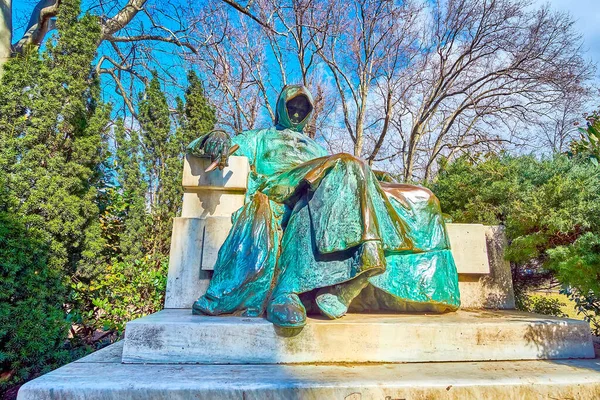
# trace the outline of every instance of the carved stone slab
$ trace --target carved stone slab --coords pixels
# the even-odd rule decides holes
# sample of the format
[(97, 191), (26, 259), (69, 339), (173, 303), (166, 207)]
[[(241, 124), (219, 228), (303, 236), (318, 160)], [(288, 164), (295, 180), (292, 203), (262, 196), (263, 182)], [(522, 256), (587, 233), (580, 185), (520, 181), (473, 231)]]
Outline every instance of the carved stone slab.
[(338, 362), (360, 363), (367, 362), (425, 362), (583, 358), (595, 357), (590, 330), (587, 322), (511, 311), (462, 311), (439, 315), (399, 314), (395, 315), (373, 314), (349, 314), (338, 320), (311, 318), (300, 332), (279, 329), (269, 322), (261, 318), (193, 316), (190, 310), (165, 310), (128, 323), (123, 355), (123, 363), (209, 363), (229, 364), (325, 363)]
[(451, 245), (451, 249), (459, 274), (490, 274), (490, 269), (486, 241), (486, 233), (487, 227), (481, 224), (458, 224), (452, 223), (446, 225), (447, 230)]
[(186, 191), (193, 190), (195, 191), (204, 189), (209, 190), (217, 190), (238, 191), (245, 192), (247, 187), (247, 180), (249, 172), (249, 165), (246, 157), (236, 156), (229, 157), (229, 166), (224, 168), (222, 171), (217, 169), (209, 173), (204, 172), (211, 162), (209, 158), (200, 158), (192, 156), (188, 154), (184, 162), (184, 166), (182, 184)]
[(600, 394), (600, 364), (598, 360), (526, 361), (444, 362), (436, 363), (277, 365), (217, 365), (121, 364), (122, 341), (110, 346), (109, 354), (99, 351), (78, 361), (62, 367), (25, 384), (19, 391), (18, 400), (60, 399), (65, 400), (105, 400), (126, 399), (131, 400), (200, 399), (223, 400), (239, 399), (252, 400), (327, 399), (337, 400), (402, 399), (436, 399), (453, 400), (476, 399), (561, 399), (596, 400)]

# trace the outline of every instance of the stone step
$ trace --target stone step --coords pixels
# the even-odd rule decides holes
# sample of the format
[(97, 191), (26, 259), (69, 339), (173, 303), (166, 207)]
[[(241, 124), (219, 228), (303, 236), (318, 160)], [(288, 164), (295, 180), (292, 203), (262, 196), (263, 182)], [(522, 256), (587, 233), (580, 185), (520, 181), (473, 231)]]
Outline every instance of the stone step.
[(278, 329), (266, 320), (259, 318), (192, 316), (189, 310), (168, 309), (128, 323), (122, 361), (128, 363), (272, 364), (287, 363), (356, 363), (377, 362), (382, 363), (432, 362), (585, 358), (595, 357), (589, 326), (585, 321), (558, 318), (514, 311), (461, 310), (457, 312), (440, 315), (414, 315), (350, 314), (337, 321), (311, 318), (302, 330)]
[(121, 343), (109, 347), (27, 383), (19, 391), (18, 400), (112, 400), (116, 399), (145, 400), (159, 400), (210, 399), (214, 400), (311, 399), (350, 400), (385, 399), (390, 400), (443, 399), (447, 400), (492, 399), (569, 399), (588, 400), (600, 398), (600, 360), (575, 360), (431, 363), (392, 364), (290, 365), (164, 365), (120, 364)]

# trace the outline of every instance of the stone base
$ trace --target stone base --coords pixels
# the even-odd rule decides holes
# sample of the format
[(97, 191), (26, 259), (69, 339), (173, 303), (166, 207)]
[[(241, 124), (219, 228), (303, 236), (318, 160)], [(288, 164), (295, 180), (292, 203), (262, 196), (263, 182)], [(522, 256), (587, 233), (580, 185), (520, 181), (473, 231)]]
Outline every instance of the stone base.
[(350, 314), (337, 321), (311, 318), (302, 330), (279, 329), (261, 318), (193, 316), (190, 310), (168, 309), (128, 323), (122, 362), (130, 363), (268, 364), (291, 363), (312, 363), (425, 362), (594, 358), (594, 350), (588, 322), (510, 311), (461, 311), (439, 315), (415, 315)]
[(127, 399), (133, 400), (236, 399), (255, 400), (324, 399), (338, 400), (461, 399), (574, 399), (583, 400), (600, 398), (600, 360), (480, 362), (344, 365), (163, 365), (120, 364), (122, 343), (118, 343), (25, 384), (19, 391), (18, 400), (104, 400)]

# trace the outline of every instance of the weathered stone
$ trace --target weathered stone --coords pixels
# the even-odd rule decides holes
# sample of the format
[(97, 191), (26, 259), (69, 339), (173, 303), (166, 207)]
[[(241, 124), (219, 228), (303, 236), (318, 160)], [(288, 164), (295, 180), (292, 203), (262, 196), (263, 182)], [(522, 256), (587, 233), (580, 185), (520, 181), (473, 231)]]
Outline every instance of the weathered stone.
[(515, 302), (510, 265), (504, 258), (504, 250), (506, 246), (506, 239), (503, 228), (498, 226), (485, 226), (485, 232), (487, 247), (487, 252), (490, 269), (490, 274), (475, 275), (473, 274), (459, 274), (459, 288), (461, 296), (461, 307), (468, 309), (515, 309)]
[(195, 218), (174, 218), (170, 252), (169, 267), (167, 282), (167, 288), (165, 300), (165, 307), (172, 308), (190, 308), (196, 298), (207, 289), (210, 279), (210, 273), (201, 270), (202, 250), (202, 244), (206, 220)]
[(189, 155), (185, 157), (182, 183), (184, 190), (188, 191), (209, 190), (214, 191), (216, 190), (245, 192), (247, 187), (247, 182), (249, 171), (249, 164), (247, 157), (233, 156), (229, 157), (229, 166), (221, 170), (217, 169), (209, 173), (204, 172), (207, 167), (211, 164), (211, 160), (207, 158), (200, 158)]
[(127, 323), (123, 361), (127, 363), (315, 363), (342, 362), (415, 362), (580, 358), (595, 357), (588, 322), (510, 311), (462, 311), (439, 315), (415, 315), (349, 314), (338, 320), (311, 318), (301, 331), (281, 330), (261, 318), (193, 316), (189, 310), (164, 310), (155, 314)]
[(90, 361), (88, 357), (58, 369), (24, 385), (19, 392), (18, 400), (114, 400), (119, 399), (142, 400), (176, 400), (199, 399), (225, 400), (234, 399), (257, 400), (322, 399), (343, 400), (442, 399), (446, 400), (483, 399), (567, 399), (590, 400), (600, 398), (600, 363), (599, 359), (589, 360), (430, 363), (392, 364), (286, 365), (160, 365), (126, 364), (116, 363), (110, 354), (117, 353), (119, 344), (115, 344), (104, 359), (97, 357)]
[(198, 297), (205, 292), (208, 286), (221, 244), (225, 240), (232, 225), (229, 217), (208, 217), (206, 218), (174, 218), (170, 254), (165, 307), (170, 308), (189, 308)]
[(450, 241), (452, 254), (459, 274), (489, 274), (490, 268), (487, 251), (486, 238), (486, 233), (487, 227), (481, 224), (456, 224), (452, 223), (446, 225), (447, 230)]
[(198, 218), (217, 217), (225, 217), (231, 220), (231, 215), (236, 211), (243, 206), (245, 195), (241, 192), (234, 193), (221, 191), (210, 191), (206, 190), (197, 192), (184, 192), (183, 198), (182, 217)]
[(12, 51), (11, 50), (12, 26), (12, 0), (2, 0), (0, 3), (0, 78), (3, 73), (3, 65), (10, 59)]

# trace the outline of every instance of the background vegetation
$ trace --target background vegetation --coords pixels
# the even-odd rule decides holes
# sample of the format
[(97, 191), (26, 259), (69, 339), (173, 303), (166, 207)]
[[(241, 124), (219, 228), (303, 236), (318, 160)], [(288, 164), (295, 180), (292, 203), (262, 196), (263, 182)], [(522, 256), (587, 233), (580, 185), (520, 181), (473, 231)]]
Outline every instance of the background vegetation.
[[(573, 147), (581, 145), (579, 154), (558, 154), (540, 159), (532, 156), (488, 155), (474, 160), (464, 156), (444, 167), (437, 179), (431, 186), (440, 199), (444, 211), (452, 216), (454, 222), (479, 223), (505, 226), (509, 244), (504, 256), (512, 265), (513, 281), (519, 308), (548, 314), (563, 315), (560, 302), (556, 298), (530, 297), (529, 290), (543, 285), (556, 287), (575, 301), (579, 310), (591, 323), (596, 334), (600, 333), (600, 324), (596, 317), (600, 292), (600, 220), (597, 216), (600, 211), (600, 170), (593, 154), (593, 149), (586, 149), (585, 145), (574, 143)], [(581, 142), (590, 142), (588, 137)]]
[(215, 112), (205, 97), (201, 83), (192, 72), (182, 99), (176, 99), (176, 109), (170, 109), (157, 74), (152, 75), (140, 92), (135, 125), (112, 116), (111, 105), (102, 101), (99, 80), (92, 67), (101, 31), (98, 17), (81, 13), (78, 0), (64, 0), (57, 15), (57, 33), (41, 53), (32, 48), (4, 64), (0, 96), (0, 391), (76, 358), (119, 338), (127, 321), (160, 310), (165, 289), (172, 219), (179, 212), (182, 197), (181, 178), (184, 146), (200, 133), (211, 130), (215, 122)]

